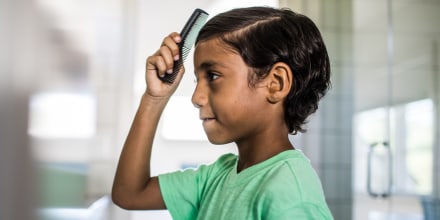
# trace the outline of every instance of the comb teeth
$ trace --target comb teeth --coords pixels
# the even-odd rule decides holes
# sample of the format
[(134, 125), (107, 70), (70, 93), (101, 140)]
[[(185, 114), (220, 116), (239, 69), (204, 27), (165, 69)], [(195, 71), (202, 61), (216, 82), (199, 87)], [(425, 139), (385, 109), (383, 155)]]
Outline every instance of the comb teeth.
[(204, 11), (200, 9), (196, 9), (192, 14), (182, 30), (181, 35), (182, 40), (180, 44), (179, 43), (180, 59), (174, 62), (173, 72), (171, 74), (167, 74), (163, 77), (158, 77), (163, 81), (169, 83), (173, 83), (176, 77), (178, 72), (181, 68), (189, 53), (194, 44), (200, 30), (203, 26), (208, 18), (209, 14)]

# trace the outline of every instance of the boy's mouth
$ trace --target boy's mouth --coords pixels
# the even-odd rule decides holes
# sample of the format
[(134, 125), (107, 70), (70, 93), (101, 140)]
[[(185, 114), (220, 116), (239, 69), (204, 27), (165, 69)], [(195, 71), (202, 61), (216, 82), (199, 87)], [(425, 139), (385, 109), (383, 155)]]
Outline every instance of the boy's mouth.
[(215, 120), (215, 118), (213, 117), (203, 117), (199, 118), (201, 119), (203, 123)]
[(215, 120), (215, 118), (211, 117), (207, 117), (205, 118), (201, 118), (201, 119), (203, 122), (213, 120)]

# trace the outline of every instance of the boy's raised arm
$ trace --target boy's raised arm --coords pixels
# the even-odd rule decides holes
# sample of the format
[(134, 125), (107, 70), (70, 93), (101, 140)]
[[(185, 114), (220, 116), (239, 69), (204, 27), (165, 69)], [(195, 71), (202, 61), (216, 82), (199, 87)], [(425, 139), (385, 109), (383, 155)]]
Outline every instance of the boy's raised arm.
[(170, 84), (162, 82), (157, 76), (167, 74), (172, 70), (174, 61), (179, 58), (179, 53), (177, 44), (181, 39), (177, 33), (172, 33), (164, 39), (160, 48), (157, 52), (148, 58), (146, 62), (146, 78), (147, 88), (142, 98), (123, 148), (120, 157), (113, 184), (112, 193), (113, 202), (122, 208), (129, 209), (162, 209), (166, 208), (161, 194), (157, 177), (151, 177), (150, 172), (150, 161), (152, 145), (160, 117), (170, 97), (174, 92), (182, 77), (184, 71), (183, 67), (179, 72), (174, 83)]

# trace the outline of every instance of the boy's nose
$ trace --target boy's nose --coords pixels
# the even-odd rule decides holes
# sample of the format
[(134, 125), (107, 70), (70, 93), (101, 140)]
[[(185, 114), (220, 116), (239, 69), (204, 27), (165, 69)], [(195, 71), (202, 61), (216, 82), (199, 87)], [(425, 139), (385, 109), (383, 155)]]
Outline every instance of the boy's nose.
[(196, 87), (192, 96), (192, 98), (191, 100), (193, 104), (196, 108), (200, 108), (206, 104), (208, 99), (207, 98), (207, 90), (199, 83), (197, 83)]

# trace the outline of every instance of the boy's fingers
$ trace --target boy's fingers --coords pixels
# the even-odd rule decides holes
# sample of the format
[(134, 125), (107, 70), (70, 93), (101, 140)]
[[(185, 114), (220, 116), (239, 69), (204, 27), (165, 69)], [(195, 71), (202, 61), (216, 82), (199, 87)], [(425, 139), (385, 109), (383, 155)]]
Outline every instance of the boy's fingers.
[(179, 58), (179, 47), (177, 43), (180, 42), (180, 36), (178, 33), (174, 32), (169, 35), (169, 36), (165, 37), (160, 48), (157, 52), (156, 54), (162, 58), (166, 66), (164, 72), (163, 72), (161, 68), (160, 74), (162, 77), (162, 73), (166, 72), (166, 73), (171, 74), (173, 71), (174, 61), (178, 60)]
[(166, 71), (167, 71), (167, 66), (162, 56), (154, 55), (152, 56), (150, 56), (147, 60), (147, 68), (146, 66), (147, 71), (152, 71), (162, 77), (164, 76)]
[(176, 32), (172, 32), (169, 36), (171, 38), (177, 43), (180, 43), (181, 42), (181, 38), (180, 34)]
[(175, 39), (175, 38), (179, 38), (180, 40), (180, 35), (176, 35), (178, 36), (169, 36), (165, 38), (162, 44), (162, 47), (165, 46), (171, 51), (172, 56), (173, 60), (177, 60), (179, 57), (179, 48), (177, 43)]
[(162, 46), (159, 50), (160, 57), (162, 58), (166, 66), (166, 72), (168, 73), (172, 73), (174, 62), (174, 60), (172, 52), (167, 46)]
[(174, 62), (179, 59), (179, 49), (178, 44), (181, 40), (180, 34), (174, 32), (169, 35), (165, 37), (160, 48), (151, 56), (147, 58), (146, 64), (147, 78), (151, 75), (159, 75), (160, 77), (164, 77), (166, 73), (171, 74), (173, 70)]

